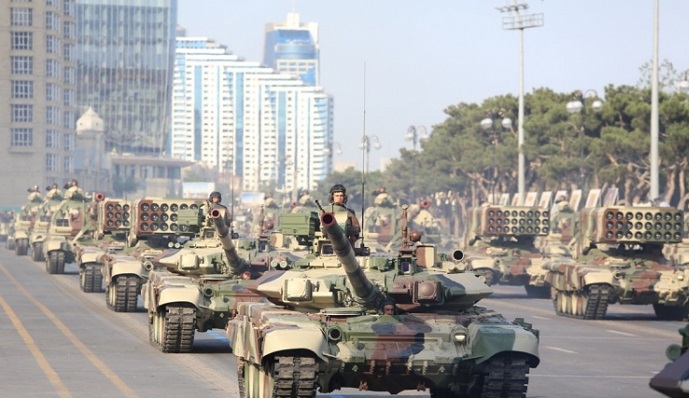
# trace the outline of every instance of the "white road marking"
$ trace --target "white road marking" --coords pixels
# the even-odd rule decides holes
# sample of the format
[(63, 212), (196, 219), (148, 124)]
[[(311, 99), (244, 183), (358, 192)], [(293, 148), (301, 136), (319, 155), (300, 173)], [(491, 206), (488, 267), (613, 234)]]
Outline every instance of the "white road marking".
[(621, 335), (626, 336), (632, 337), (636, 337), (636, 335), (629, 333), (612, 330), (606, 330), (607, 332)]
[(552, 318), (539, 316), (535, 315), (532, 315), (533, 318), (544, 320), (549, 320)]
[(545, 346), (545, 348), (547, 348), (558, 351), (572, 354), (576, 354), (578, 352), (552, 346)]

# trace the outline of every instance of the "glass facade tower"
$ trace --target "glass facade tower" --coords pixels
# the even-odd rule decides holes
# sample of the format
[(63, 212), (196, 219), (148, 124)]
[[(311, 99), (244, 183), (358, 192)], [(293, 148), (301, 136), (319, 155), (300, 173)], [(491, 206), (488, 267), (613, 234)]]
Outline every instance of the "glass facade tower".
[(265, 32), (264, 64), (275, 69), (279, 72), (288, 74), (312, 86), (320, 86), (319, 64), (318, 23), (300, 23), (299, 13), (288, 13), (286, 22), (266, 24)]
[(76, 0), (77, 41), (76, 61), (77, 67), (77, 104), (82, 111), (91, 106), (104, 121), (107, 150), (155, 155), (164, 153), (170, 128), (170, 105), (172, 76), (175, 47), (175, 34), (177, 19), (177, 0)]

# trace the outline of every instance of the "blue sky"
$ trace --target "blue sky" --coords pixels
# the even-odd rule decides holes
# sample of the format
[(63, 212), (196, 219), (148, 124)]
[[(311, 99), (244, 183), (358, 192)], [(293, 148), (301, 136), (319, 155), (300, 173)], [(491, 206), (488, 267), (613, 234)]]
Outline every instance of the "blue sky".
[[(226, 45), (232, 52), (250, 61), (262, 61), (264, 28), (266, 23), (285, 20), (287, 13), (293, 9), (300, 14), (302, 22), (319, 22), (322, 87), (335, 99), (335, 140), (343, 146), (343, 153), (335, 156), (335, 162), (351, 162), (361, 169), (362, 153), (358, 147), (364, 127), (364, 98), (366, 133), (380, 137), (382, 149), (370, 151), (370, 169), (378, 169), (382, 158), (397, 158), (401, 147), (411, 148), (413, 143), (403, 140), (409, 125), (424, 126), (429, 130), (447, 118), (443, 112), (446, 107), (463, 102), (479, 103), (492, 96), (518, 93), (519, 32), (502, 29), (502, 14), (495, 8), (512, 2), (503, 0), (179, 0), (179, 24), (186, 28), (188, 35), (208, 37)], [(527, 13), (544, 13), (544, 27), (524, 30), (525, 92), (529, 93), (535, 88), (548, 87), (560, 92), (593, 89), (601, 93), (606, 85), (636, 84), (640, 77), (639, 66), (652, 60), (654, 0), (529, 0)], [(660, 0), (660, 26), (659, 57), (670, 61), (680, 72), (689, 69), (689, 0)], [(364, 97), (364, 66), (366, 70)]]

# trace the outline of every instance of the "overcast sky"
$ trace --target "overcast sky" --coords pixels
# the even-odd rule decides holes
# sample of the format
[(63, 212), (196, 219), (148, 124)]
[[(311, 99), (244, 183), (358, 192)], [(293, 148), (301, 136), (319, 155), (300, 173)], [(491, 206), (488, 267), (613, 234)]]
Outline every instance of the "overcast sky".
[[(335, 157), (335, 162), (352, 162), (360, 169), (362, 162), (362, 151), (358, 148), (364, 128), (364, 107), (366, 133), (380, 137), (382, 149), (370, 151), (370, 169), (379, 168), (381, 158), (397, 158), (401, 147), (411, 148), (413, 143), (403, 140), (409, 125), (425, 126), (429, 132), (446, 118), (445, 107), (463, 102), (479, 103), (492, 96), (518, 93), (519, 32), (502, 29), (502, 14), (495, 8), (512, 2), (503, 0), (179, 0), (179, 24), (187, 29), (187, 35), (208, 37), (226, 45), (233, 53), (251, 61), (262, 61), (265, 23), (285, 21), (287, 13), (294, 10), (300, 14), (302, 22), (319, 22), (322, 88), (335, 100), (335, 140), (343, 146), (343, 153)], [(636, 84), (640, 77), (639, 66), (652, 60), (654, 0), (530, 0), (525, 13), (544, 14), (544, 26), (525, 30), (525, 92), (529, 93), (535, 88), (548, 87), (560, 92), (595, 89), (601, 94), (606, 85)], [(668, 59), (680, 72), (689, 69), (689, 0), (660, 0), (660, 60)]]

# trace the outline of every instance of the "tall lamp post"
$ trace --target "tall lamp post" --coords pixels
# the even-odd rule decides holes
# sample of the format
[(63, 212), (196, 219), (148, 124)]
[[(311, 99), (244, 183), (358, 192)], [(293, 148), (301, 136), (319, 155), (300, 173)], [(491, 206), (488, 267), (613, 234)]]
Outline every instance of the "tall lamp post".
[(519, 30), (519, 64), (518, 123), (518, 192), (520, 205), (524, 203), (525, 196), (525, 160), (523, 151), (524, 133), (523, 127), (524, 115), (524, 47), (523, 43), (524, 39), (524, 29), (544, 26), (543, 13), (522, 15), (520, 11), (528, 9), (528, 4), (524, 3), (519, 3), (515, 0), (512, 0), (512, 4), (502, 7), (496, 7), (501, 12), (512, 12), (513, 16), (503, 17), (503, 29), (508, 30)]
[(363, 170), (366, 174), (369, 170), (370, 155), (371, 145), (377, 150), (381, 149), (382, 145), (381, 145), (379, 137), (375, 135), (370, 135), (366, 134), (362, 136), (362, 141), (358, 147), (364, 151), (365, 157), (365, 163), (363, 166)]
[(495, 125), (495, 121), (498, 117), (502, 117), (501, 124), (502, 128), (506, 130), (512, 128), (512, 120), (508, 117), (505, 116), (505, 110), (496, 111), (492, 111), (488, 113), (487, 117), (480, 121), (480, 125), (483, 130), (491, 134), (491, 143), (493, 146), (493, 156), (492, 163), (493, 173), (492, 196), (492, 204), (496, 204), (496, 196), (495, 189), (498, 179), (496, 160), (496, 154), (499, 136), (498, 131), (494, 126)]
[(585, 103), (588, 96), (594, 99), (590, 104), (590, 109), (597, 113), (603, 109), (603, 102), (600, 100), (596, 91), (591, 89), (584, 92), (576, 91), (572, 94), (572, 100), (566, 104), (566, 109), (569, 113), (574, 114), (578, 113), (581, 114), (581, 122), (579, 128), (580, 152), (579, 172), (580, 176), (580, 187), (583, 192), (585, 183), (584, 168), (584, 141), (586, 133), (585, 121), (586, 109)]
[[(417, 145), (420, 139), (428, 138), (429, 134), (425, 126), (415, 126), (411, 125), (407, 130), (407, 132), (405, 135), (405, 139), (413, 143), (414, 154), (415, 160), (419, 161), (418, 160)], [(415, 197), (416, 187), (415, 183), (417, 171), (413, 171), (412, 174), (413, 181), (411, 190), (412, 202), (416, 202), (416, 195)], [(420, 166), (417, 161), (415, 166), (421, 167)]]

